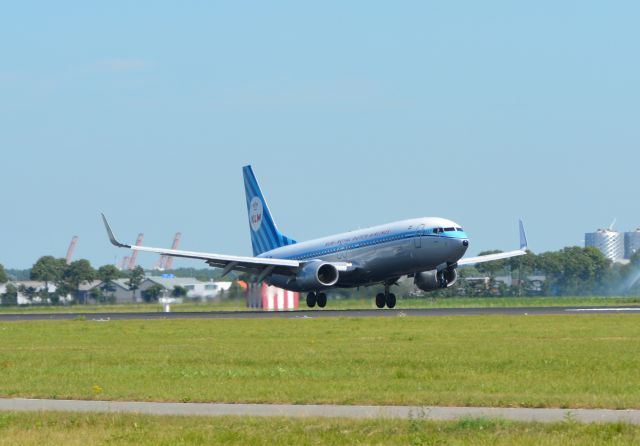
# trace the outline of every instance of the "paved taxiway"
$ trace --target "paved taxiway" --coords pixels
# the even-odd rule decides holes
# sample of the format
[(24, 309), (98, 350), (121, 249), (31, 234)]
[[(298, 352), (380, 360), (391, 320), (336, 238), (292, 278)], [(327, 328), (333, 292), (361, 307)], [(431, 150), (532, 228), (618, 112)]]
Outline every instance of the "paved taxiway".
[(442, 316), (505, 315), (559, 315), (640, 313), (640, 306), (612, 307), (551, 307), (520, 307), (466, 308), (390, 309), (378, 310), (373, 309), (347, 310), (302, 310), (282, 312), (247, 311), (184, 312), (165, 312), (95, 313), (83, 313), (80, 308), (75, 313), (42, 313), (0, 314), (0, 321), (59, 320), (69, 320), (83, 317), (89, 320), (105, 321), (109, 320), (150, 319), (232, 318), (307, 318), (330, 317), (396, 317), (409, 316), (416, 317)]
[(157, 415), (222, 416), (282, 416), (305, 417), (379, 418), (453, 420), (465, 417), (478, 417), (499, 418), (516, 421), (559, 422), (569, 419), (581, 422), (623, 422), (633, 424), (640, 424), (640, 410), (578, 409), (508, 408), (472, 407), (397, 406), (360, 406), (324, 405), (252, 404), (184, 403), (109, 401), (61, 400), (29, 399), (14, 398), (0, 400), (0, 411), (41, 411), (108, 412), (137, 413)]

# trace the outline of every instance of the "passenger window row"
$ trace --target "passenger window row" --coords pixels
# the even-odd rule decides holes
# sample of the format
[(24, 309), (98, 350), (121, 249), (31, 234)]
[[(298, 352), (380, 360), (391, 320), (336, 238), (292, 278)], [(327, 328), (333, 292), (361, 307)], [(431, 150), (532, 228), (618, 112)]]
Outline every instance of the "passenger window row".
[(391, 241), (398, 240), (405, 238), (405, 234), (400, 234), (391, 236), (378, 240), (372, 240), (355, 243), (356, 244), (344, 246), (342, 249), (338, 248), (333, 248), (319, 251), (315, 252), (302, 256), (296, 256), (290, 258), (296, 260), (302, 260), (314, 258), (323, 255), (334, 253), (348, 249), (352, 249), (379, 244)]

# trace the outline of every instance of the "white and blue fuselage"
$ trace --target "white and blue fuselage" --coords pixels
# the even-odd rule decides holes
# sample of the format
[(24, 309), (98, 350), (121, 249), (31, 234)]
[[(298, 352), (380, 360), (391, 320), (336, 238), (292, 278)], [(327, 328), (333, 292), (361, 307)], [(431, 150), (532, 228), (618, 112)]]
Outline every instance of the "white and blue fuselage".
[[(427, 217), (399, 221), (383, 225), (353, 231), (276, 248), (258, 255), (263, 258), (286, 259), (302, 261), (310, 261), (315, 260), (334, 263), (341, 262), (351, 264), (340, 275), (336, 287), (350, 287), (382, 282), (423, 271), (448, 268), (455, 265), (465, 253), (469, 244), (468, 238), (461, 226), (450, 220), (434, 217)], [(297, 291), (308, 291), (289, 276), (275, 274), (267, 279), (270, 284)]]

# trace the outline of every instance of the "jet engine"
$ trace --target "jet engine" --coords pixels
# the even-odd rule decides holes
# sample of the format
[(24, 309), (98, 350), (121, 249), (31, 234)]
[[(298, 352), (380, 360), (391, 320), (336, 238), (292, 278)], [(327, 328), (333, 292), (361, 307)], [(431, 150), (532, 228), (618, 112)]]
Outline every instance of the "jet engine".
[(315, 290), (332, 286), (337, 283), (339, 277), (339, 273), (337, 269), (333, 264), (320, 261), (312, 261), (303, 265), (296, 276), (296, 284), (303, 290)]
[(433, 291), (438, 289), (450, 287), (456, 283), (458, 276), (456, 268), (448, 268), (440, 271), (433, 270), (417, 273), (414, 278), (414, 282), (417, 287), (424, 291)]

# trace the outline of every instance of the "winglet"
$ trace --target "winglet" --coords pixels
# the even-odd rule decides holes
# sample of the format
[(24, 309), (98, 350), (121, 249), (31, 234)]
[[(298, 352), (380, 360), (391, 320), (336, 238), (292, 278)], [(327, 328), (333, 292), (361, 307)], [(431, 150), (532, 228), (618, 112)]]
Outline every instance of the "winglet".
[(528, 248), (527, 240), (525, 231), (522, 219), (520, 219), (519, 222), (520, 245), (520, 250), (527, 250)]
[(116, 246), (119, 247), (127, 248), (131, 248), (131, 246), (126, 244), (123, 244), (117, 241), (115, 238), (111, 228), (108, 223), (106, 218), (104, 214), (101, 214), (106, 229), (111, 243)]

